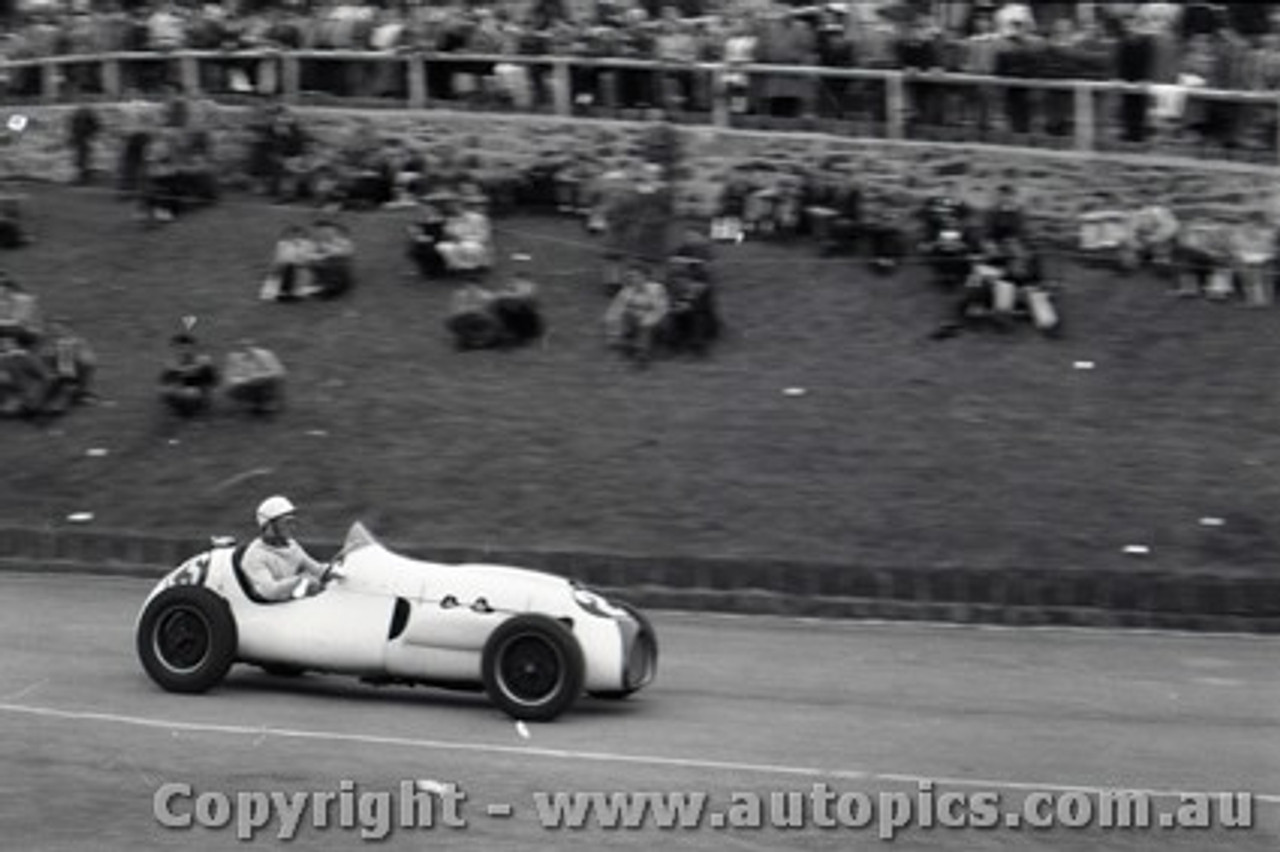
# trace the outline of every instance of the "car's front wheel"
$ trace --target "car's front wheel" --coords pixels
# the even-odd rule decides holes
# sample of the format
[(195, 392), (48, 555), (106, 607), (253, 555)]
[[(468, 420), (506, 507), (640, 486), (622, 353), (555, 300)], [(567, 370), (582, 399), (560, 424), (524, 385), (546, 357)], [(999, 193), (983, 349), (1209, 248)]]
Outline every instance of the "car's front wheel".
[(234, 661), (237, 644), (237, 635), (235, 621), (225, 601), (209, 590), (196, 586), (175, 586), (161, 592), (146, 607), (140, 620), (136, 638), (137, 652), (145, 670), (154, 681), (169, 692), (198, 693), (206, 691), (221, 681)]
[(511, 618), (498, 627), (489, 638), (485, 646), (482, 661), (482, 676), (486, 692), (495, 704), (513, 718), (532, 721), (549, 721), (569, 709), (582, 692), (585, 666), (580, 646), (571, 632), (556, 620), (540, 615), (524, 615)]

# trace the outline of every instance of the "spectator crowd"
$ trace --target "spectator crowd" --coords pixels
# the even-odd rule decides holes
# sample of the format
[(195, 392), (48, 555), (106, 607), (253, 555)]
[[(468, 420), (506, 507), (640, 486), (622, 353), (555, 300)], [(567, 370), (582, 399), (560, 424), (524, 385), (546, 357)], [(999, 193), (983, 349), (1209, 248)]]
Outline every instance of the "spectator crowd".
[[(659, 75), (638, 69), (575, 68), (572, 89), (578, 107), (613, 99), (619, 107), (661, 106), (678, 110), (710, 110), (710, 88), (679, 66), (701, 60), (729, 63), (726, 82), (732, 111), (769, 115), (884, 116), (883, 88), (878, 82), (742, 74), (731, 69), (749, 63), (838, 68), (937, 70), (1011, 78), (1117, 80), (1151, 85), (1152, 93), (1127, 96), (1120, 110), (1126, 140), (1141, 141), (1148, 132), (1148, 117), (1184, 120), (1191, 130), (1234, 145), (1250, 116), (1243, 106), (1187, 98), (1198, 88), (1260, 92), (1280, 89), (1280, 18), (1270, 2), (1019, 2), (992, 0), (936, 4), (920, 0), (797, 7), (774, 3), (727, 5), (696, 0), (673, 4), (649, 0), (604, 0), (582, 10), (563, 0), (519, 4), (373, 5), (327, 2), (311, 4), (121, 3), (84, 3), (72, 13), (42, 8), (11, 16), (0, 59), (126, 51), (218, 50), (252, 48), (395, 52), (416, 51), (464, 56), (580, 56), (663, 60), (674, 66)], [(934, 127), (960, 120), (986, 127), (998, 116), (1001, 125), (1019, 134), (1041, 124), (1048, 134), (1067, 135), (1072, 125), (1071, 92), (1051, 90), (1040, 99), (1019, 86), (997, 92), (979, 87), (950, 87), (936, 80), (912, 79), (907, 90), (911, 120)], [(524, 107), (547, 100), (547, 67), (481, 60), (427, 66), (432, 98), (489, 100)], [(387, 65), (341, 67), (317, 61), (303, 65), (301, 88), (352, 96), (405, 96), (406, 78)], [(279, 93), (282, 73), (278, 61), (266, 59), (201, 66), (205, 91)], [(34, 93), (41, 91), (37, 68), (9, 68), (9, 88)], [(132, 85), (152, 88), (162, 83), (153, 67), (132, 73)], [(91, 87), (87, 69), (73, 66), (67, 70), (72, 86)]]

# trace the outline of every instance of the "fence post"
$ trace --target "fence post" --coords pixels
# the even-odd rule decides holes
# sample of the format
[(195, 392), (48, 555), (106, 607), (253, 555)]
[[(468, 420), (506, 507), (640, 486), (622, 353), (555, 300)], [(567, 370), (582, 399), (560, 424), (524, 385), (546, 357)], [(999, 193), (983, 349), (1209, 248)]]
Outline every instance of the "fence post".
[(425, 109), (427, 105), (429, 96), (424, 62), (422, 53), (415, 52), (406, 56), (409, 105), (409, 109)]
[(887, 73), (886, 80), (886, 117), (887, 139), (901, 139), (905, 137), (906, 99), (905, 94), (904, 73), (900, 71)]
[(104, 95), (112, 99), (116, 99), (120, 97), (122, 90), (122, 80), (120, 60), (114, 56), (108, 56), (102, 60), (101, 69), (102, 86)]
[(551, 87), (555, 114), (559, 116), (568, 116), (572, 114), (572, 98), (570, 68), (568, 59), (556, 56), (553, 60)]
[(185, 52), (179, 58), (180, 76), (182, 91), (189, 96), (200, 96), (199, 59), (194, 55)]
[(62, 76), (60, 64), (46, 59), (40, 66), (41, 78), (41, 102), (46, 103), (55, 103), (58, 99)]
[(1075, 147), (1077, 151), (1088, 152), (1095, 150), (1095, 132), (1096, 134), (1093, 88), (1091, 84), (1085, 81), (1076, 81), (1073, 86), (1074, 92), (1074, 107)]
[(298, 55), (292, 52), (283, 52), (281, 59), (281, 70), (280, 93), (283, 102), (289, 104), (296, 102), (300, 91), (301, 82), (300, 65), (300, 59)]

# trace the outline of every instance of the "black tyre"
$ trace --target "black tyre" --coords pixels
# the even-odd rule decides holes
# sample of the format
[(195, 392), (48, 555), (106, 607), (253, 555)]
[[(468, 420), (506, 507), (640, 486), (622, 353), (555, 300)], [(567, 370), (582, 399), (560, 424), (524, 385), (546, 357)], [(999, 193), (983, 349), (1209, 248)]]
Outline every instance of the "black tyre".
[(532, 721), (549, 721), (569, 709), (582, 692), (585, 666), (581, 649), (576, 639), (565, 626), (551, 618), (539, 615), (524, 615), (511, 618), (496, 629), (485, 645), (482, 662), (482, 676), (485, 689), (493, 703), (513, 718)]
[(628, 604), (615, 601), (613, 604), (626, 611), (639, 624), (639, 630), (633, 641), (633, 646), (628, 656), (628, 665), (624, 677), (626, 686), (621, 690), (599, 691), (590, 693), (591, 697), (613, 700), (625, 699), (653, 680), (656, 675), (658, 659), (658, 644), (655, 631), (649, 619), (641, 612)]
[(139, 624), (136, 642), (138, 655), (149, 676), (165, 690), (182, 693), (202, 693), (218, 684), (232, 665), (237, 647), (237, 632), (234, 619), (225, 601), (209, 590), (195, 586), (175, 586), (161, 592), (147, 605)]

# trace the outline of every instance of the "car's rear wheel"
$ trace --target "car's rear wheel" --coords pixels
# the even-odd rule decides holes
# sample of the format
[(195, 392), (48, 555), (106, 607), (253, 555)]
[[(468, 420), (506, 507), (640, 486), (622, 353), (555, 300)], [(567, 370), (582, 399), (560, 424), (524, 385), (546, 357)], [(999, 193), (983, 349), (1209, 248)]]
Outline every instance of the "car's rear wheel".
[(507, 620), (494, 631), (485, 645), (482, 661), (482, 676), (486, 692), (495, 704), (513, 718), (532, 721), (549, 721), (569, 709), (582, 691), (585, 666), (581, 649), (576, 639), (564, 625), (549, 617), (538, 615), (521, 615)]
[(641, 612), (628, 604), (615, 601), (615, 605), (624, 610), (637, 622), (639, 628), (627, 656), (627, 664), (624, 674), (624, 687), (618, 690), (596, 691), (589, 693), (592, 697), (617, 700), (626, 698), (653, 680), (656, 675), (658, 656), (658, 645), (655, 631), (649, 619)]
[(206, 691), (221, 681), (234, 661), (237, 639), (235, 621), (225, 601), (205, 588), (193, 586), (175, 586), (161, 592), (147, 606), (140, 620), (136, 640), (137, 652), (145, 670), (154, 681), (169, 692), (198, 693)]

